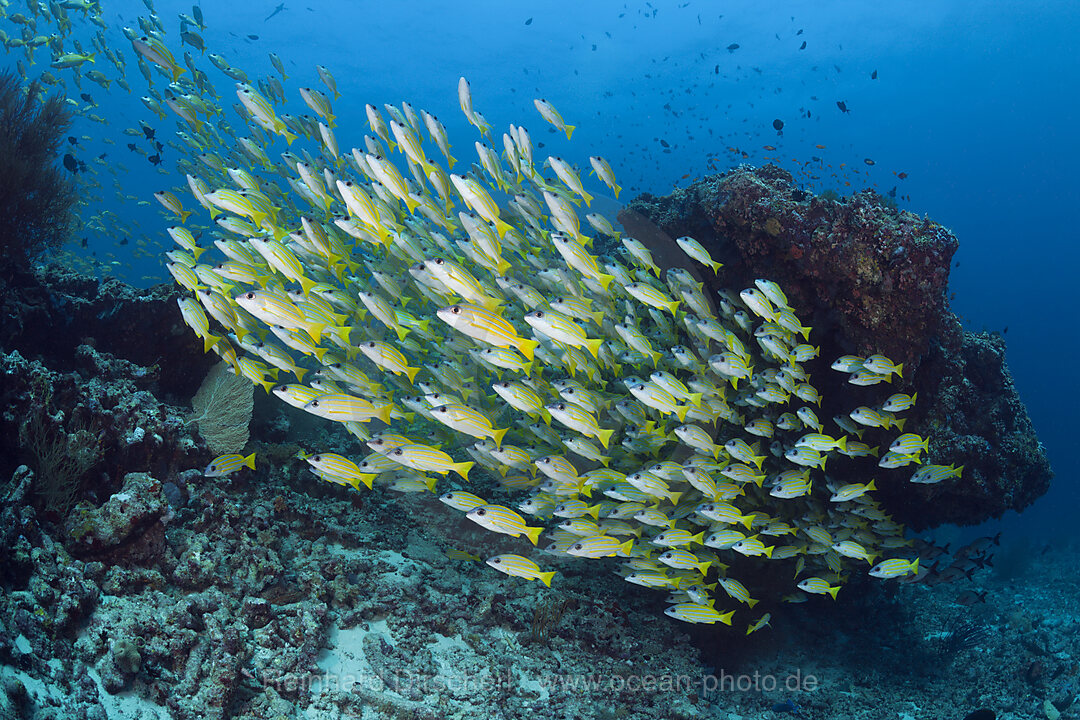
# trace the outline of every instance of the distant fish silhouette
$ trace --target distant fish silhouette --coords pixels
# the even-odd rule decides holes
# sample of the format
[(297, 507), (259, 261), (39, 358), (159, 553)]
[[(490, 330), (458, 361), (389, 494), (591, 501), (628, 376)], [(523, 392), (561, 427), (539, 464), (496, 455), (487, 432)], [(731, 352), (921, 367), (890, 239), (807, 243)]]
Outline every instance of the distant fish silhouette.
[(76, 159), (70, 154), (65, 154), (62, 161), (65, 168), (73, 173), (78, 173), (78, 163)]
[(737, 43), (733, 43), (728, 46), (727, 45), (727, 50), (731, 53), (740, 48), (740, 45)]
[(281, 12), (285, 9), (285, 3), (280, 3), (282, 4), (277, 5), (271, 14), (265, 18), (264, 22), (267, 21)]
[(877, 79), (878, 75), (878, 73), (876, 69), (872, 71), (871, 75), (871, 79)]
[(845, 101), (837, 101), (836, 104), (842, 113), (850, 113)]

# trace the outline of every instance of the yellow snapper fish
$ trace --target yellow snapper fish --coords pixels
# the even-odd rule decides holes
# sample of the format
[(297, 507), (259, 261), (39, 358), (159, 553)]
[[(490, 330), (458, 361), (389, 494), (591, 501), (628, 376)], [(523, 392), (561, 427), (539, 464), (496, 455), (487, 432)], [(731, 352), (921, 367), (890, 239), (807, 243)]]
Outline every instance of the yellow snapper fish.
[[(433, 115), (408, 105), (364, 106), (370, 131), (351, 152), (339, 152), (329, 94), (307, 87), (289, 101), (278, 77), (254, 85), (216, 54), (209, 61), (235, 81), (244, 126), (228, 127), (215, 93), (196, 94), (185, 84), (146, 96), (159, 109), (168, 100), (202, 127), (183, 129), (176, 146), (191, 195), (226, 238), (202, 247), (191, 230), (172, 226), (168, 270), (185, 290), (179, 312), (205, 346), (289, 405), (342, 424), (374, 453), (356, 461), (322, 452), (304, 458), (320, 478), (343, 485), (375, 484), (403, 492), (444, 490), (440, 500), (493, 532), (537, 540), (544, 527), (565, 520), (546, 552), (598, 561), (619, 556), (641, 564), (623, 573), (628, 581), (678, 592), (667, 614), (685, 622), (731, 622), (732, 612), (715, 608), (716, 597), (754, 604), (739, 578), (725, 576), (719, 590), (701, 576), (738, 558), (740, 568), (767, 562), (792, 564), (805, 579), (838, 577), (903, 541), (903, 529), (865, 496), (872, 483), (831, 488), (820, 469), (831, 452), (859, 459), (890, 440), (916, 396), (858, 407), (846, 397), (829, 398), (843, 433), (830, 435), (808, 405), (823, 401), (804, 366), (818, 351), (801, 337), (810, 334), (778, 284), (764, 278), (708, 299), (689, 272), (661, 272), (645, 244), (623, 237), (619, 254), (598, 252), (592, 233), (619, 235), (607, 220), (582, 213), (598, 189), (620, 190), (610, 164), (596, 154), (588, 158), (597, 180), (578, 174), (571, 156), (547, 158), (557, 180), (544, 177), (527, 130), (514, 124), (501, 140), (502, 155), (463, 77), (457, 93), (463, 114), (484, 135), (472, 171), (455, 173), (445, 126)], [(504, 506), (447, 486), (472, 469), (521, 494)], [(552, 575), (524, 555), (498, 555), (488, 564), (505, 573), (550, 584)], [(903, 369), (882, 357), (840, 359), (833, 367), (885, 380)], [(180, 75), (148, 24), (143, 63)], [(674, 244), (690, 261), (720, 270), (708, 247), (684, 236)], [(961, 471), (954, 466), (926, 466), (910, 480), (933, 483)], [(167, 189), (156, 199), (185, 225), (192, 213)], [(536, 108), (558, 131), (573, 132), (550, 103), (538, 99)], [(885, 577), (913, 572), (898, 562), (874, 567)], [(278, 369), (304, 377), (305, 385), (273, 382)], [(269, 150), (276, 134), (294, 146), (279, 157)], [(925, 450), (922, 437), (903, 439), (901, 450)], [(337, 100), (339, 91), (325, 67), (318, 74)], [(440, 152), (425, 152), (424, 132)], [(537, 519), (532, 526), (512, 506)], [(847, 481), (869, 477), (852, 470)], [(821, 589), (810, 583), (800, 597)], [(764, 627), (768, 614), (748, 627)]]

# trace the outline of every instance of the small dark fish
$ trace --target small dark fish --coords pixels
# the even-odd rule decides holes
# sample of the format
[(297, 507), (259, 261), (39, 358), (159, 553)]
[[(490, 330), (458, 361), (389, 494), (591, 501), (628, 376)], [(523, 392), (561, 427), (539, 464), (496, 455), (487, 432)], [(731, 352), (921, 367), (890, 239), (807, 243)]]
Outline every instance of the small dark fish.
[(85, 102), (92, 104), (94, 102), (91, 96), (87, 93), (80, 93), (80, 98)]
[(851, 113), (847, 106), (845, 101), (836, 101), (836, 104), (842, 113)]
[(102, 152), (98, 157), (98, 159), (103, 160), (107, 157), (107, 152)]
[(74, 136), (68, 136), (67, 140), (68, 140), (69, 144), (76, 146), (78, 145), (78, 140), (79, 139)]
[(155, 140), (153, 144), (154, 144), (155, 148), (159, 153), (163, 150), (163, 146), (161, 142)]
[(897, 174), (897, 177), (902, 180), (907, 179), (905, 178), (909, 175), (905, 172), (901, 172)]
[(659, 143), (660, 141), (661, 146), (666, 148), (670, 147), (669, 143), (665, 140), (664, 139), (660, 139)]
[(987, 591), (968, 590), (962, 593), (957, 597), (956, 602), (957, 603), (964, 606), (970, 606), (976, 603), (985, 603), (985, 598), (987, 594)]
[(878, 71), (876, 69), (872, 71), (871, 75), (871, 79), (877, 79), (878, 75)]
[(895, 186), (890, 190), (889, 190), (887, 194), (889, 198), (894, 198), (896, 197), (897, 187)]
[(796, 36), (802, 35), (804, 31), (803, 29), (799, 29), (796, 34)]
[(783, 135), (784, 122), (780, 119), (775, 119), (772, 123), (773, 128), (777, 131), (778, 137)]
[(80, 242), (80, 246), (83, 248), (87, 248), (88, 246), (88, 238), (84, 237), (83, 237)]
[(1007, 334), (1009, 327), (1009, 326), (1005, 325), (1002, 332), (1003, 335)]
[(527, 19), (524, 24), (527, 26), (532, 24), (533, 20), (533, 18), (531, 17)]
[(146, 139), (154, 139), (156, 133), (155, 129), (145, 124), (141, 124), (141, 128), (143, 132)]
[(79, 172), (85, 172), (87, 169), (86, 163), (82, 160), (78, 160), (77, 165)]
[(148, 160), (151, 164), (156, 166), (161, 164), (162, 160), (160, 154), (156, 154), (154, 155), (148, 156)]
[(133, 143), (127, 143), (127, 147), (130, 151), (134, 152), (137, 150), (137, 146)]
[(731, 53), (740, 48), (740, 45), (737, 43), (733, 43), (728, 46), (727, 45), (727, 50)]
[(799, 50), (803, 50), (806, 49), (807, 45), (807, 41), (803, 41), (799, 49)]
[(714, 68), (714, 74), (719, 74), (719, 66), (717, 63)]
[(777, 703), (772, 706), (772, 711), (780, 713), (790, 713), (797, 717), (802, 717), (802, 716), (799, 706), (791, 700), (787, 700), (782, 703)]
[(249, 34), (248, 33), (247, 38), (251, 40), (259, 40), (259, 36), (254, 34)]
[(129, 244), (129, 238), (125, 238), (120, 241), (119, 241), (118, 245), (123, 246), (125, 246)]
[(874, 160), (870, 158), (864, 158), (864, 163), (869, 166), (873, 166), (876, 164)]
[(272, 18), (281, 12), (285, 9), (285, 3), (280, 3), (276, 7), (271, 14), (264, 19), (264, 22)]
[(64, 167), (68, 170), (73, 173), (78, 173), (78, 161), (70, 154), (65, 154), (62, 160)]

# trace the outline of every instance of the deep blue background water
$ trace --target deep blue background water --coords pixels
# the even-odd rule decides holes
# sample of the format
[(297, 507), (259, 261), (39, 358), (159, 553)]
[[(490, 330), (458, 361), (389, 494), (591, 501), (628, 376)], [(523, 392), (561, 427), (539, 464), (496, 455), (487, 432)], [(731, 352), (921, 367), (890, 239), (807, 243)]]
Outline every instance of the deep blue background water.
[[(274, 51), (285, 61), (290, 112), (308, 112), (295, 88), (320, 85), (314, 64), (329, 66), (345, 96), (334, 104), (343, 151), (360, 144), (367, 127), (363, 105), (408, 102), (435, 113), (447, 125), (456, 158), (473, 160), (475, 133), (458, 110), (457, 78), (469, 77), (476, 107), (500, 133), (510, 121), (528, 126), (541, 158), (552, 153), (587, 167), (588, 154), (609, 158), (628, 198), (641, 191), (661, 194), (710, 170), (744, 161), (726, 150), (735, 146), (757, 165), (772, 157), (815, 189), (897, 188), (901, 207), (925, 214), (953, 229), (962, 244), (952, 276), (953, 306), (971, 329), (1007, 330), (1010, 367), (1057, 473), (1053, 491), (1030, 511), (1005, 523), (1008, 530), (1049, 538), (1074, 535), (1077, 463), (1078, 327), (1073, 290), (1080, 257), (1075, 217), (1080, 201), (1076, 176), (1080, 64), (1073, 49), (1080, 26), (1080, 4), (1067, 0), (895, 2), (530, 2), (292, 2), (268, 21), (276, 1), (204, 5), (206, 45), (254, 78), (272, 72), (267, 52)], [(133, 170), (120, 176), (126, 191), (151, 200), (149, 207), (115, 201), (106, 175), (104, 208), (140, 223), (141, 231), (166, 248), (165, 225), (149, 192), (182, 183), (182, 176), (163, 177), (125, 149), (121, 130), (142, 117), (167, 137), (175, 118), (160, 122), (137, 101), (146, 84), (134, 66), (132, 49), (118, 29), (146, 12), (142, 2), (104, 0), (111, 44), (124, 50), (134, 96), (84, 83), (101, 105), (117, 146), (88, 145), (82, 156), (106, 150)], [(544, 96), (578, 129), (571, 143), (548, 129), (531, 104)], [(189, 4), (156, 2), (173, 51), (180, 56), (177, 11), (190, 12)], [(89, 236), (89, 250), (126, 262), (132, 246), (116, 247), (118, 237)], [(155, 256), (119, 273), (143, 284), (165, 273)], [(231, 107), (234, 84), (204, 60), (201, 64)], [(76, 133), (102, 133), (101, 126), (83, 122)], [(786, 123), (781, 138), (771, 126), (776, 118)], [(13, 65), (18, 55), (9, 52), (1, 62)], [(270, 156), (285, 150), (279, 139)], [(177, 154), (166, 150), (166, 168)]]

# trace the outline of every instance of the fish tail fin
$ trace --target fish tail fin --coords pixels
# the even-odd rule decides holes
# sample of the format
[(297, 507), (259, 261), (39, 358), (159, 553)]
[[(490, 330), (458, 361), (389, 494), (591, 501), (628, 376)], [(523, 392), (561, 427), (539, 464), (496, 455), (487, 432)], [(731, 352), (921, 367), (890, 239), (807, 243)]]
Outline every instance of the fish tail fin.
[(548, 587), (551, 587), (552, 580), (556, 573), (554, 570), (549, 572), (543, 572), (538, 574), (538, 578)]
[(673, 316), (674, 317), (676, 316), (676, 312), (679, 306), (681, 301), (675, 300), (670, 303), (667, 303), (666, 306)]
[(583, 190), (582, 193), (582, 197), (585, 202), (587, 206), (591, 206), (591, 201), (594, 196), (588, 193)]
[(538, 544), (538, 541), (541, 534), (546, 528), (542, 526), (526, 526), (523, 531), (534, 546)]
[(764, 554), (769, 558), (771, 559), (773, 552), (775, 546), (765, 546), (764, 550)]
[(564, 124), (564, 128), (565, 128), (568, 140), (570, 140), (573, 132), (576, 128), (576, 126)]
[(246, 466), (253, 470), (255, 469), (255, 463), (256, 453), (253, 452), (242, 460), (242, 465)]
[(527, 360), (532, 361), (534, 357), (534, 352), (540, 341), (527, 339), (521, 339), (516, 348), (525, 356)]
[(302, 382), (303, 376), (307, 371), (307, 369), (299, 366), (294, 366), (290, 371), (296, 378), (298, 382)]
[(451, 469), (458, 473), (462, 478), (468, 481), (468, 476), (469, 470), (476, 464), (472, 461), (465, 461), (467, 462), (454, 463), (451, 465)]
[(916, 402), (917, 398), (917, 392), (916, 392), (912, 394), (911, 399), (911, 403), (913, 406)]
[(297, 138), (297, 135), (283, 128), (282, 133), (286, 140), (287, 146), (291, 146), (291, 142)]
[(326, 327), (324, 324), (314, 323), (310, 323), (306, 329), (309, 335), (317, 344), (322, 342), (321, 341), (322, 334)]
[(675, 408), (675, 413), (678, 418), (680, 422), (685, 422), (685, 419), (691, 407), (687, 405), (680, 405)]
[(408, 366), (404, 369), (410, 383), (414, 382), (415, 377), (420, 370), (420, 367), (408, 367)]
[(629, 555), (633, 547), (634, 539), (632, 538), (623, 543), (618, 545), (618, 549), (620, 552), (624, 552)]
[(620, 191), (621, 191), (622, 187), (620, 185), (613, 183), (612, 188), (615, 194), (616, 199), (618, 199)]
[(391, 413), (393, 409), (393, 403), (386, 403), (376, 410), (375, 417), (383, 421), (384, 423), (389, 424), (391, 420)]
[(179, 215), (181, 223), (182, 224), (186, 223), (187, 218), (192, 214), (192, 211), (179, 210), (177, 213)]
[(866, 491), (873, 491), (877, 490), (877, 488), (875, 484), (875, 480), (872, 479), (866, 486)]
[(894, 369), (898, 377), (902, 378), (903, 363), (900, 363), (894, 367)]
[(684, 493), (680, 491), (674, 491), (670, 492), (668, 497), (672, 504), (673, 505), (677, 505), (679, 500)]
[(906, 422), (906, 418), (903, 418), (898, 420), (894, 423), (899, 430), (903, 432), (904, 426)]
[(747, 603), (748, 607), (752, 609), (759, 601), (759, 600), (751, 598), (747, 598)]
[(599, 432), (598, 438), (605, 449), (609, 447), (611, 438), (614, 433), (614, 429), (600, 429)]
[(495, 443), (497, 447), (501, 448), (502, 441), (506, 434), (509, 430), (509, 428), (505, 428), (503, 429), (497, 429), (493, 430), (493, 438)]
[(510, 224), (504, 221), (500, 218), (496, 218), (495, 223), (496, 230), (500, 238), (504, 237), (507, 231), (513, 228)]
[(836, 443), (836, 447), (842, 451), (846, 451), (847, 447), (847, 435), (843, 435)]
[(599, 349), (604, 342), (603, 338), (599, 338), (595, 339), (586, 339), (585, 343), (588, 350), (594, 358), (598, 359), (598, 355)]
[(834, 601), (841, 586), (836, 586), (827, 588), (827, 591), (832, 597)]

